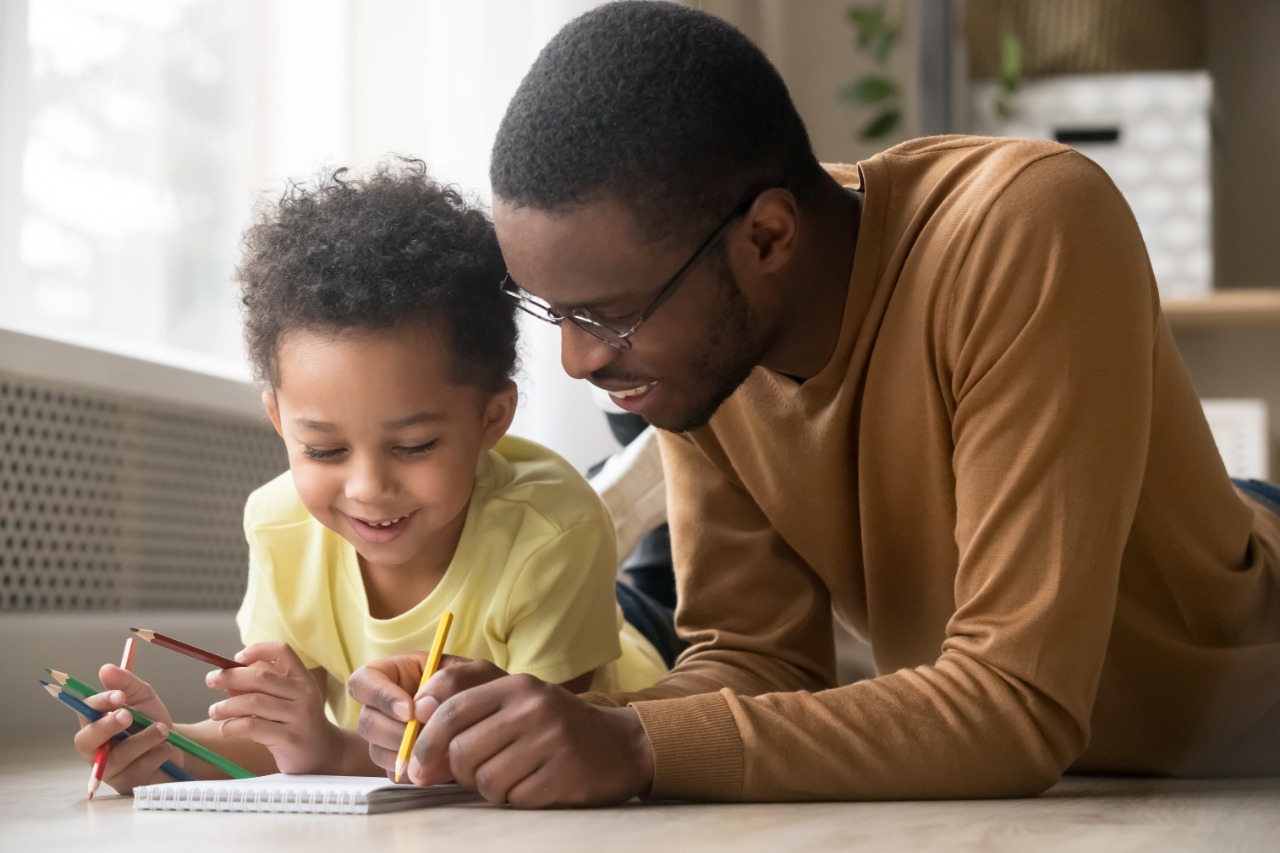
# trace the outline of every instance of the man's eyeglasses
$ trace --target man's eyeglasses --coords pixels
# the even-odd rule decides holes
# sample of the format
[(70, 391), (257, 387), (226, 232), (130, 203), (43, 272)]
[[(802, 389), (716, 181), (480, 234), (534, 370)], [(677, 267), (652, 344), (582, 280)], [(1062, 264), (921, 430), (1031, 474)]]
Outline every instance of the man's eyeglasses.
[(619, 330), (597, 319), (584, 309), (574, 309), (565, 314), (557, 311), (545, 302), (522, 290), (508, 274), (500, 285), (503, 292), (513, 299), (520, 309), (539, 320), (558, 326), (567, 319), (600, 340), (620, 350), (630, 349), (632, 345), (630, 339), (647, 319), (663, 304), (672, 297), (697, 264), (724, 235), (733, 221), (746, 213), (759, 195), (758, 191), (750, 195), (731, 212), (702, 243), (692, 256), (664, 286), (654, 299), (639, 315), (635, 322), (624, 330)]

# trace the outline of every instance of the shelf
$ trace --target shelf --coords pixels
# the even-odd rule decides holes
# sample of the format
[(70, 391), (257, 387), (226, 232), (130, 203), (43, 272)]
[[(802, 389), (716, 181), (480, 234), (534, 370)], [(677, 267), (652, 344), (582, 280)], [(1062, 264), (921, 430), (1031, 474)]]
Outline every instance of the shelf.
[(1258, 288), (1254, 289), (1223, 289), (1201, 298), (1165, 300), (1162, 304), (1163, 312), (1170, 326), (1175, 329), (1193, 329), (1198, 328), (1275, 326), (1280, 331), (1280, 288)]

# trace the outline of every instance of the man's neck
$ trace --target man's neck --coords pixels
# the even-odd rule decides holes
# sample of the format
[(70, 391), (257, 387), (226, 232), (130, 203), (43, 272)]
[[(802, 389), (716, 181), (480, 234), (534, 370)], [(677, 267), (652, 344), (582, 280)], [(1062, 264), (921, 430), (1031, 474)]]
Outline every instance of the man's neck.
[(861, 195), (847, 190), (824, 173), (822, 182), (801, 210), (801, 229), (798, 249), (782, 285), (788, 294), (778, 336), (761, 363), (766, 368), (803, 381), (817, 374), (828, 362), (837, 343), (844, 313), (862, 205)]

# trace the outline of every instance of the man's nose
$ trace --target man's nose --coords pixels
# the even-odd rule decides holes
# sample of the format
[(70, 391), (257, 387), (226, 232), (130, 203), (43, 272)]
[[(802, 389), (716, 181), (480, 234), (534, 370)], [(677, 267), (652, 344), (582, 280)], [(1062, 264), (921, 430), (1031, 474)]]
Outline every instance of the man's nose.
[(593, 335), (572, 322), (567, 320), (559, 325), (561, 333), (561, 356), (562, 366), (566, 374), (576, 379), (585, 379), (618, 357), (620, 350)]

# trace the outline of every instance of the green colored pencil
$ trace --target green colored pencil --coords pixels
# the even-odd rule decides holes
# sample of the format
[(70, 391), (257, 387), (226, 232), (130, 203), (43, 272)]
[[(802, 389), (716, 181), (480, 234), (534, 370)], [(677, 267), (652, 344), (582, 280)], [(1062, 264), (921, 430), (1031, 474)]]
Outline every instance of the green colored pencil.
[[(178, 748), (223, 770), (233, 778), (253, 778), (256, 774), (251, 772), (174, 730), (170, 729), (166, 740)], [(61, 685), (84, 698), (103, 692), (65, 673), (46, 668), (46, 672)], [(135, 723), (144, 727), (152, 725), (153, 721), (142, 713), (126, 706)]]

